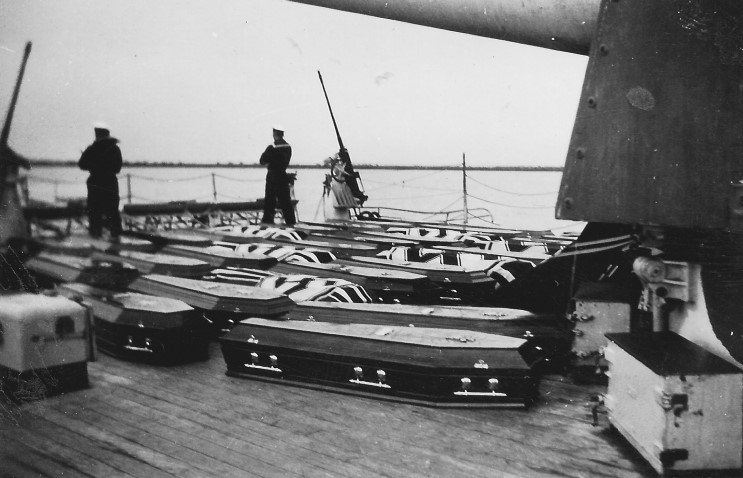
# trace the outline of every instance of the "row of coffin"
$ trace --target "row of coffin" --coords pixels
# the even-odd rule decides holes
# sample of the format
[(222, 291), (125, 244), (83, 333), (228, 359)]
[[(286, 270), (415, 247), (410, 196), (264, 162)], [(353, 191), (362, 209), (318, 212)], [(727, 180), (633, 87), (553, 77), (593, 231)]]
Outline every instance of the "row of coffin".
[[(343, 391), (432, 404), (459, 405), (527, 405), (537, 396), (539, 375), (557, 349), (570, 347), (564, 332), (560, 341), (553, 326), (545, 318), (519, 310), (488, 309), (487, 315), (477, 308), (440, 307), (429, 311), (411, 310), (411, 306), (314, 302), (293, 303), (285, 296), (246, 286), (234, 286), (231, 293), (221, 286), (211, 294), (192, 286), (194, 280), (148, 274), (134, 283), (156, 295), (105, 290), (78, 283), (60, 284), (54, 291), (56, 296), (21, 293), (0, 295), (4, 307), (0, 316), (3, 340), (0, 350), (5, 386), (15, 376), (15, 386), (5, 391), (20, 400), (31, 382), (42, 380), (33, 389), (61, 387), (72, 369), (77, 376), (94, 345), (99, 351), (127, 360), (160, 363), (176, 363), (208, 359), (208, 346), (214, 332), (203, 319), (209, 310), (233, 316), (233, 325), (218, 337), (227, 367), (227, 374), (332, 388)], [(66, 302), (80, 306), (91, 313), (73, 311), (68, 304), (53, 303), (54, 314), (37, 313), (35, 308), (64, 297)], [(189, 306), (185, 301), (166, 297), (174, 292), (199, 307)], [(252, 289), (246, 297), (240, 289)], [(79, 375), (72, 381), (81, 384)]]
[[(539, 375), (567, 355), (571, 345), (570, 327), (564, 318), (505, 308), (401, 304), (399, 298), (385, 303), (363, 299), (364, 288), (355, 288), (360, 299), (309, 293), (337, 287), (344, 281), (280, 275), (259, 268), (293, 263), (242, 254), (257, 270), (229, 266), (204, 268), (182, 256), (174, 262), (167, 254), (125, 250), (137, 241), (126, 241), (115, 250), (99, 250), (84, 258), (68, 254), (74, 244), (56, 245), (57, 252), (42, 252), (25, 263), (40, 282), (49, 281), (57, 293), (85, 304), (94, 314), (94, 341), (100, 351), (126, 359), (162, 362), (206, 359), (209, 339), (218, 336), (229, 374), (335, 389), (335, 390), (431, 404), (478, 406), (527, 405), (537, 396)], [(340, 264), (336, 271), (389, 283), (375, 291), (392, 291), (389, 282), (411, 280), (434, 282), (427, 277), (412, 277), (413, 273), (370, 267)], [(203, 254), (209, 251), (194, 250), (212, 245), (170, 244), (161, 247)], [(321, 281), (323, 285), (288, 292), (280, 286), (305, 284)], [(166, 270), (169, 275), (151, 273)]]

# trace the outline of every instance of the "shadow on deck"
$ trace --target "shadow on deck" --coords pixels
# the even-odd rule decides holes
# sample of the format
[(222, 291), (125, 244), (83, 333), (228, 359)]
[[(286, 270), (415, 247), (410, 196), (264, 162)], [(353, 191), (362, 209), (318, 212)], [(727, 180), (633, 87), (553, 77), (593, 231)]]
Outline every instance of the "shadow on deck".
[(228, 377), (218, 345), (212, 343), (210, 360), (181, 366), (159, 367), (121, 361), (104, 355), (88, 365), (91, 388), (19, 406), (0, 400), (0, 471), (2, 477), (214, 477), (510, 477), (637, 477), (656, 476), (629, 444), (609, 427), (605, 415), (599, 415), (599, 426), (593, 426), (591, 395), (606, 391), (601, 385), (576, 385), (557, 375), (542, 381), (540, 399), (531, 409), (436, 409)]

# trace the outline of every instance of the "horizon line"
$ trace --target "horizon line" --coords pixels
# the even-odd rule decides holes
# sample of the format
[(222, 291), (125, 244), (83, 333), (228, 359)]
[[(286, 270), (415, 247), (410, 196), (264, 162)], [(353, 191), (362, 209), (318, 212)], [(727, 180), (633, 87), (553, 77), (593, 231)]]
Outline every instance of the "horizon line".
[[(193, 163), (166, 161), (125, 161), (123, 166), (136, 167), (174, 167), (197, 168), (253, 168), (262, 169), (266, 167), (255, 163), (238, 163), (232, 162), (220, 163)], [(415, 169), (436, 170), (462, 170), (462, 165), (407, 165), (403, 164), (387, 165), (358, 163), (353, 165), (355, 169), (372, 169), (411, 170)], [(490, 170), (513, 171), (563, 171), (563, 166), (520, 166), (516, 165), (500, 166), (479, 166), (474, 165), (465, 167), (469, 170)], [(46, 167), (77, 166), (77, 160), (51, 160), (38, 159), (30, 161), (31, 166)], [(303, 164), (291, 164), (288, 169), (327, 169), (328, 165), (318, 164)]]

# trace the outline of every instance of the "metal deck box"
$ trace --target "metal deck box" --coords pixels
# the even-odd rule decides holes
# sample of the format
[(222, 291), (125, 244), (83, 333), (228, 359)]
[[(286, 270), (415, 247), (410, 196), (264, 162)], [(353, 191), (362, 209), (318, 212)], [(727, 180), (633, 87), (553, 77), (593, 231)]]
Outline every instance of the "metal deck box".
[(88, 387), (87, 362), (92, 355), (90, 317), (87, 307), (63, 297), (17, 292), (0, 294), (0, 387), (17, 399), (22, 400), (35, 399), (65, 391)]
[(642, 455), (660, 475), (686, 473), (696, 477), (703, 470), (734, 470), (741, 473), (743, 446), (742, 434), (743, 422), (743, 371), (737, 367), (673, 332), (632, 333), (606, 334), (609, 341), (605, 355), (609, 363), (609, 384), (605, 402), (610, 422)]

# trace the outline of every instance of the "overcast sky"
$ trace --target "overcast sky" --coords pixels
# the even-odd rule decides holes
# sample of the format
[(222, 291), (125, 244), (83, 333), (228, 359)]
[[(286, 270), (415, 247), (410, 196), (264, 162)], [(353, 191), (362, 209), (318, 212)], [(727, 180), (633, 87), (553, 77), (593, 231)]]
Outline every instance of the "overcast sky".
[(277, 0), (0, 0), (0, 112), (5, 116), (26, 41), (34, 42), (11, 132), (10, 145), (18, 152), (30, 158), (75, 159), (92, 139), (92, 123), (105, 120), (120, 140), (126, 161), (237, 162), (254, 163), (271, 138), (271, 125), (281, 123), (294, 150), (294, 164), (316, 164), (339, 149), (317, 72), (321, 70), (345, 146), (356, 163), (381, 164), (458, 165), (464, 152), (470, 165), (528, 165), (563, 166), (588, 57)]

